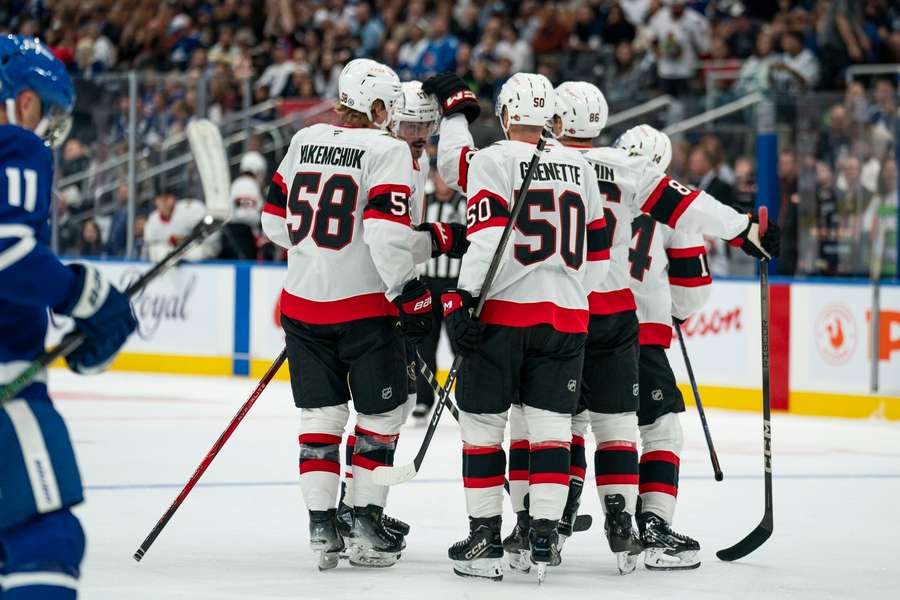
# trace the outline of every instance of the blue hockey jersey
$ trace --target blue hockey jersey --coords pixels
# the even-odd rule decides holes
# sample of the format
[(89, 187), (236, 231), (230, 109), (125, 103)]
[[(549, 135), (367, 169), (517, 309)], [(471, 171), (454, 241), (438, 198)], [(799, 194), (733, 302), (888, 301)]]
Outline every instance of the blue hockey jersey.
[[(50, 250), (49, 221), (53, 175), (53, 156), (41, 139), (32, 132), (17, 126), (0, 125), (0, 386), (10, 382), (43, 351), (48, 321), (48, 309), (64, 304), (73, 292), (75, 276)], [(38, 377), (15, 398), (0, 408), (0, 531), (36, 514), (50, 512), (82, 501), (81, 483), (66, 427), (48, 398), (45, 373)]]

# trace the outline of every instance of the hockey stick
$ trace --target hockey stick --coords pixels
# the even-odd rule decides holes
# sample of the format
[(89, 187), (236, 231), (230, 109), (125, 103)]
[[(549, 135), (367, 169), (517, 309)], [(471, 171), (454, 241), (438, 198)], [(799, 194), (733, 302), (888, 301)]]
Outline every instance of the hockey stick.
[(225, 444), (231, 436), (285, 361), (287, 349), (284, 348), (264, 375), (251, 395), (243, 404), (208, 452), (186, 484), (141, 544), (133, 556), (136, 561), (140, 561), (165, 527)]
[[(133, 298), (146, 288), (151, 282), (175, 265), (195, 243), (204, 239), (219, 229), (230, 216), (230, 200), (229, 195), (230, 177), (222, 139), (218, 129), (210, 121), (203, 119), (188, 124), (187, 135), (201, 178), (208, 214), (180, 244), (124, 291), (127, 298)], [(88, 337), (78, 330), (68, 333), (55, 348), (40, 355), (13, 380), (0, 390), (0, 404), (10, 401), (20, 392), (42, 371), (58, 359), (68, 355), (80, 346)]]
[[(763, 414), (765, 509), (764, 515), (759, 525), (744, 538), (733, 546), (716, 552), (718, 558), (724, 561), (732, 561), (742, 558), (757, 549), (773, 534), (773, 510), (771, 430), (770, 368), (769, 363), (769, 304), (768, 259), (762, 259), (760, 266), (761, 337)], [(761, 239), (767, 227), (767, 207), (761, 207), (759, 211), (759, 235)]]
[[(515, 201), (508, 221), (505, 226), (500, 240), (491, 261), (482, 286), (478, 302), (473, 312), (473, 318), (478, 319), (485, 303), (491, 286), (500, 266), (501, 259), (523, 205), (538, 163), (547, 141), (553, 135), (546, 126), (538, 141), (517, 197), (520, 201)], [(404, 465), (380, 466), (373, 471), (373, 480), (380, 485), (395, 485), (413, 479), (419, 471), (442, 414), (445, 403), (441, 401), (434, 411), (421, 446), (412, 463)], [(462, 360), (462, 355), (456, 355), (443, 388), (445, 395), (449, 392), (457, 376)]]
[[(447, 408), (458, 422), (459, 420), (459, 412), (457, 406), (454, 404), (449, 392), (445, 392), (438, 383), (435, 375), (430, 369), (417, 348), (417, 356), (422, 365), (420, 368), (420, 372), (440, 401), (445, 403)], [(589, 530), (592, 524), (592, 516), (588, 514), (576, 515), (576, 519), (573, 525), (573, 532), (581, 532)], [(504, 488), (507, 493), (511, 493), (508, 479), (504, 478)]]
[(674, 327), (678, 336), (684, 361), (689, 378), (698, 412), (700, 417), (716, 481), (722, 481), (724, 476), (720, 466), (719, 461), (710, 432), (705, 412), (701, 400), (694, 373), (688, 355), (682, 331), (679, 323), (675, 322)]
[(873, 242), (870, 272), (870, 277), (872, 284), (872, 293), (870, 323), (870, 340), (871, 344), (870, 355), (870, 389), (872, 393), (877, 393), (879, 389), (880, 334), (880, 312), (881, 298), (880, 289), (885, 239), (885, 232), (880, 222), (881, 209), (885, 203), (885, 199), (883, 195), (876, 210), (873, 228)]

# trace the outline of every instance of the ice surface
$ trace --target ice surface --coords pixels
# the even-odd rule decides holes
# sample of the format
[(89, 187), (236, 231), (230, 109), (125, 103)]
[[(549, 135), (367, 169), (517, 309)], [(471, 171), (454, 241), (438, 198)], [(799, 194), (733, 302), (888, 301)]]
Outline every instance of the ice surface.
[[(595, 515), (594, 529), (568, 540), (562, 566), (549, 571), (545, 585), (539, 591), (534, 578), (508, 573), (502, 583), (474, 581), (453, 576), (446, 554), (447, 547), (467, 533), (460, 467), (458, 429), (447, 413), (418, 478), (391, 491), (388, 510), (413, 526), (405, 553), (398, 565), (386, 570), (357, 570), (343, 563), (335, 570), (320, 574), (307, 544), (307, 517), (297, 481), (297, 415), (286, 382), (271, 384), (140, 565), (130, 557), (255, 385), (250, 379), (111, 374), (87, 379), (53, 370), (51, 390), (70, 427), (86, 486), (87, 503), (77, 509), (88, 533), (89, 550), (83, 569), (83, 599), (349, 599), (353, 600), (467, 598), (513, 599), (590, 598), (897, 598), (900, 568), (894, 552), (900, 535), (897, 500), (900, 495), (900, 424), (881, 421), (852, 421), (774, 416), (775, 534), (763, 547), (742, 561), (729, 564), (716, 560), (714, 551), (733, 544), (755, 527), (762, 515), (761, 417), (757, 414), (709, 411), (710, 424), (725, 474), (725, 482), (714, 482), (697, 416), (691, 411), (682, 416), (686, 439), (675, 528), (701, 541), (703, 565), (696, 571), (652, 574), (640, 566), (632, 576), (620, 577), (603, 537), (600, 504), (592, 489), (586, 490), (582, 511)], [(425, 430), (409, 427), (402, 432), (397, 462), (410, 461)], [(508, 505), (504, 534), (515, 520)]]

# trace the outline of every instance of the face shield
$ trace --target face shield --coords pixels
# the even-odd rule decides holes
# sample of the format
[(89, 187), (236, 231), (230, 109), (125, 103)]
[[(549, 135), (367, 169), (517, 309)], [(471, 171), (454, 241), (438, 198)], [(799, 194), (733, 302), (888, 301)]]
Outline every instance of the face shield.
[(393, 130), (397, 138), (400, 139), (408, 144), (412, 153), (414, 159), (418, 160), (424, 151), (428, 140), (436, 131), (437, 127), (437, 121), (426, 121), (422, 122), (414, 121), (400, 121), (394, 123)]
[(48, 146), (55, 148), (58, 147), (63, 143), (70, 133), (72, 126), (72, 115), (57, 105), (47, 105), (46, 103), (42, 105), (43, 113), (42, 117), (34, 131), (36, 135), (42, 138)]

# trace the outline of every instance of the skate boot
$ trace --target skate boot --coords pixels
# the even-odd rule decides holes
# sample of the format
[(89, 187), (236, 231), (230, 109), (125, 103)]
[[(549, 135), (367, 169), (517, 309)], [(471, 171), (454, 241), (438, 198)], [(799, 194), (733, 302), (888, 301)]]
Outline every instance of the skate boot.
[[(337, 520), (338, 531), (345, 539), (349, 537), (349, 533), (353, 523), (353, 509), (345, 503), (341, 502), (338, 507), (336, 516)], [(383, 513), (382, 520), (385, 529), (393, 533), (401, 538), (403, 550), (406, 546), (405, 541), (405, 536), (410, 532), (410, 526), (406, 523)], [(341, 558), (347, 558), (346, 551), (342, 554)]]
[(606, 513), (604, 529), (612, 552), (616, 555), (618, 569), (621, 575), (628, 574), (635, 570), (639, 554), (644, 550), (643, 546), (632, 525), (632, 516), (625, 509), (625, 498), (620, 494), (613, 494), (604, 496), (604, 502)]
[(531, 526), (529, 532), (530, 561), (537, 566), (538, 581), (539, 585), (543, 583), (547, 566), (557, 566), (562, 563), (558, 545), (558, 521), (547, 519), (531, 519)]
[(698, 542), (686, 536), (673, 531), (665, 520), (653, 513), (643, 512), (636, 517), (640, 531), (641, 539), (645, 549), (645, 567), (652, 570), (673, 570), (694, 569), (700, 566), (700, 561), (698, 557), (700, 546)]
[(561, 550), (566, 541), (573, 533), (573, 529), (580, 504), (580, 499), (583, 488), (583, 482), (576, 479), (571, 479), (569, 485), (568, 496), (562, 517), (559, 522), (558, 530), (559, 536), (559, 549)]
[[(410, 526), (406, 523), (398, 519), (385, 514), (382, 517), (384, 528), (390, 531), (399, 537), (404, 538), (409, 534)], [(403, 545), (405, 549), (405, 539)]]
[(328, 570), (336, 567), (338, 563), (340, 554), (345, 548), (344, 540), (338, 532), (336, 520), (336, 509), (329, 509), (324, 511), (309, 511), (310, 545), (313, 551), (319, 553), (318, 567), (320, 571)]
[(340, 559), (349, 559), (349, 537), (353, 522), (353, 508), (342, 501), (341, 500), (336, 511), (336, 523), (338, 534), (344, 539), (345, 547), (340, 553)]
[(530, 518), (528, 509), (517, 512), (517, 523), (510, 535), (503, 540), (503, 548), (506, 554), (511, 568), (515, 571), (526, 574), (530, 572), (531, 564), (529, 554), (529, 549), (528, 532), (530, 528)]
[(413, 424), (418, 427), (425, 426), (428, 424), (428, 419), (431, 407), (429, 405), (422, 403), (417, 403), (412, 412)]
[(394, 565), (400, 557), (403, 546), (402, 538), (385, 528), (382, 519), (382, 507), (371, 504), (364, 507), (355, 507), (353, 525), (349, 534), (349, 559), (352, 566), (380, 568)]
[(503, 570), (502, 566), (503, 548), (500, 534), (501, 516), (486, 518), (476, 518), (470, 517), (470, 534), (466, 539), (456, 543), (448, 549), (448, 555), (453, 563), (454, 574), (464, 577), (476, 577), (499, 581), (503, 580)]

